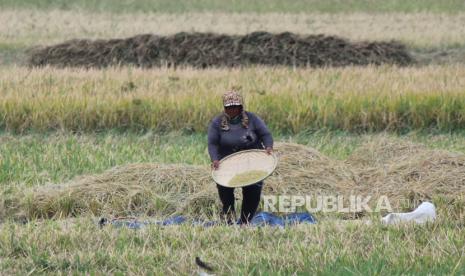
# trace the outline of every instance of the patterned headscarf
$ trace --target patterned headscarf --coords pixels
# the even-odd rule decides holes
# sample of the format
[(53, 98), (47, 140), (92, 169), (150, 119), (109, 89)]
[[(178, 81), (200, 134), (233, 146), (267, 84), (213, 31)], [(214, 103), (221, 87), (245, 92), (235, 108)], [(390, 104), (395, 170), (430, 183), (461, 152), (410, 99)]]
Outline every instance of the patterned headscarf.
[[(231, 90), (226, 92), (223, 96), (223, 105), (224, 107), (231, 106), (241, 106), (242, 108), (241, 112), (242, 118), (242, 125), (244, 128), (248, 128), (249, 119), (248, 118), (247, 114), (244, 109), (243, 100), (242, 95), (236, 91), (235, 90)], [(231, 118), (224, 112), (223, 111), (223, 115), (221, 119), (221, 129), (225, 131), (229, 131), (229, 123), (228, 123)]]

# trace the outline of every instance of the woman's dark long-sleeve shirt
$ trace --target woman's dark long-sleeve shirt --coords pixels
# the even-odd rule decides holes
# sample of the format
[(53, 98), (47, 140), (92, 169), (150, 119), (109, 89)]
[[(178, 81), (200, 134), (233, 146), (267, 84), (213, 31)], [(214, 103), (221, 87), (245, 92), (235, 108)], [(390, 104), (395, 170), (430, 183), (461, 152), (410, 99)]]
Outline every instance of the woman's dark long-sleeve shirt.
[(263, 120), (252, 112), (247, 112), (248, 117), (249, 119), (248, 128), (244, 128), (241, 123), (235, 124), (229, 124), (230, 129), (226, 131), (221, 129), (221, 121), (222, 115), (214, 118), (211, 122), (208, 129), (208, 149), (211, 160), (219, 160), (228, 155), (238, 151), (250, 149), (263, 149), (267, 147), (273, 147), (273, 139), (271, 134)]

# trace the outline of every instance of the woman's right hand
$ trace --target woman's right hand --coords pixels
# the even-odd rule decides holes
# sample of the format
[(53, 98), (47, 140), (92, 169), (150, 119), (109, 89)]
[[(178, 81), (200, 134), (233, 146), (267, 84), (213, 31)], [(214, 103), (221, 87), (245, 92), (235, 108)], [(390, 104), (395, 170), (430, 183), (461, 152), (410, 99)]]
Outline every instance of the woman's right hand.
[(213, 161), (212, 162), (211, 167), (215, 170), (217, 170), (219, 167), (219, 162), (220, 164), (219, 160), (215, 160)]

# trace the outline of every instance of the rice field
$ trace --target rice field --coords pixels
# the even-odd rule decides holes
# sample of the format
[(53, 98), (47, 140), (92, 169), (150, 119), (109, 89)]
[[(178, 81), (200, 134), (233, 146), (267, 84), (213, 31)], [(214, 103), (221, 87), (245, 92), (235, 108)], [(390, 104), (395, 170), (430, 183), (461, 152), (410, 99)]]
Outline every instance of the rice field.
[(117, 14), (107, 12), (54, 10), (46, 11), (29, 9), (25, 10), (4, 9), (0, 11), (0, 32), (1, 44), (28, 47), (58, 43), (70, 39), (81, 38), (98, 39), (123, 38), (146, 33), (153, 33), (161, 35), (168, 35), (180, 32), (210, 32), (230, 34), (244, 34), (254, 31), (266, 31), (275, 33), (284, 32), (292, 32), (300, 34), (321, 34), (341, 36), (353, 40), (397, 40), (416, 48), (452, 48), (463, 45), (465, 13), (459, 11), (453, 14), (421, 12), (417, 13), (387, 13), (377, 14), (361, 12), (337, 14), (319, 13), (302, 13), (294, 14), (272, 13), (263, 14), (249, 13), (239, 13), (229, 14), (220, 12), (171, 14), (167, 13), (145, 13), (141, 12)]
[[(158, 134), (154, 132), (148, 132), (143, 134), (133, 133), (106, 132), (98, 134), (82, 134), (78, 135), (63, 132), (42, 134), (38, 133), (25, 135), (19, 135), (4, 133), (0, 135), (0, 151), (1, 155), (0, 164), (1, 171), (0, 182), (3, 187), (8, 187), (9, 184), (22, 185), (21, 187), (30, 187), (43, 185), (49, 183), (61, 183), (80, 175), (100, 173), (112, 167), (132, 163), (155, 163), (203, 165), (208, 165), (209, 159), (207, 154), (204, 134), (183, 134), (179, 132), (172, 132), (165, 134)], [(378, 136), (378, 134), (357, 134), (345, 132), (321, 131), (303, 133), (296, 135), (275, 135), (277, 140), (302, 144), (313, 147), (329, 157), (336, 159), (345, 159), (362, 143)], [(463, 132), (433, 134), (426, 132), (413, 133), (402, 135), (389, 134), (393, 137), (399, 137), (407, 141), (424, 144), (433, 149), (441, 149), (465, 153), (465, 141)]]
[(382, 130), (403, 131), (429, 129), (437, 129), (445, 131), (459, 130), (465, 126), (465, 96), (463, 89), (465, 82), (463, 66), (434, 66), (419, 68), (379, 67), (301, 70), (284, 68), (216, 69), (198, 71), (190, 69), (143, 70), (128, 68), (104, 70), (71, 70), (11, 68), (1, 69), (0, 84), (2, 95), (0, 99), (0, 128), (8, 131), (17, 132), (61, 130), (85, 132), (109, 130), (113, 129), (139, 131), (151, 130), (162, 131), (182, 130), (190, 132), (205, 132), (210, 119), (221, 111), (221, 93), (233, 87), (240, 88), (244, 93), (247, 109), (256, 112), (276, 131), (295, 134), (310, 129), (328, 129), (350, 131), (378, 131)]
[(70, 10), (54, 9), (17, 9), (5, 4), (0, 11), (0, 65), (25, 64), (27, 59), (26, 51), (39, 45), (50, 45), (77, 38), (96, 39), (124, 38), (146, 33), (169, 35), (179, 32), (212, 32), (228, 34), (245, 34), (254, 31), (266, 31), (274, 33), (291, 32), (304, 35), (319, 34), (340, 36), (353, 41), (380, 40), (395, 40), (406, 44), (421, 64), (438, 64), (465, 63), (465, 53), (463, 40), (465, 19), (464, 13), (459, 9), (452, 13), (439, 13), (427, 11), (409, 13), (397, 12), (381, 13), (364, 11), (363, 9), (349, 13), (329, 13), (314, 11), (310, 13), (258, 13), (254, 12), (228, 13), (221, 11), (175, 13), (161, 12), (151, 13), (129, 10), (123, 13), (104, 11), (74, 9)]
[(463, 263), (464, 246), (463, 227), (450, 222), (441, 221), (441, 226), (433, 225), (424, 227), (410, 226), (387, 228), (377, 224), (368, 225), (351, 222), (329, 222), (316, 227), (299, 227), (285, 230), (271, 228), (245, 229), (234, 227), (195, 228), (174, 226), (166, 228), (151, 227), (143, 231), (136, 231), (125, 229), (99, 229), (91, 218), (81, 218), (64, 221), (46, 221), (24, 226), (11, 223), (3, 224), (0, 234), (0, 244), (3, 252), (0, 267), (3, 272), (9, 274), (27, 273), (38, 274), (72, 273), (81, 274), (196, 274), (200, 272), (193, 260), (197, 257), (212, 266), (217, 274), (280, 274), (284, 275), (299, 273), (359, 275), (364, 274), (376, 275), (399, 274), (432, 274), (436, 275), (451, 274), (460, 275), (465, 273)]
[[(37, 221), (22, 225), (8, 219), (1, 224), (0, 245), (1, 269), (5, 274), (29, 273), (131, 273), (140, 274), (151, 273), (190, 274), (199, 272), (193, 261), (197, 256), (213, 266), (218, 274), (238, 273), (243, 274), (254, 273), (261, 274), (274, 273), (287, 274), (297, 272), (356, 274), (385, 274), (408, 273), (461, 274), (464, 268), (462, 264), (464, 255), (463, 222), (444, 217), (434, 224), (426, 226), (385, 227), (377, 223), (376, 216), (372, 218), (376, 223), (369, 225), (362, 221), (343, 221), (331, 219), (322, 220), (319, 225), (281, 230), (272, 228), (254, 229), (241, 229), (232, 227), (193, 228), (184, 226), (164, 228), (150, 227), (143, 231), (107, 228), (98, 229), (95, 217), (87, 216), (73, 219)], [(1, 181), (4, 199), (27, 187), (42, 186), (51, 183), (61, 183), (80, 175), (99, 173), (116, 165), (147, 162), (207, 164), (208, 160), (205, 150), (203, 134), (186, 135), (173, 133), (161, 135), (155, 133), (137, 134), (97, 134), (75, 135), (67, 133), (16, 135), (3, 133), (1, 137)], [(277, 140), (303, 143), (316, 148), (324, 153), (337, 159), (345, 158), (362, 143), (377, 138), (372, 134), (357, 135), (352, 133), (316, 132), (290, 136), (277, 136)], [(427, 132), (398, 136), (408, 141), (425, 143), (428, 147), (465, 153), (465, 140), (463, 134), (432, 134)], [(236, 250), (229, 250), (233, 244)]]
[(52, 9), (73, 10), (96, 11), (109, 11), (115, 13), (122, 13), (138, 11), (149, 12), (183, 13), (193, 11), (221, 11), (231, 13), (249, 12), (251, 11), (259, 13), (281, 12), (288, 13), (306, 13), (313, 12), (338, 13), (364, 11), (367, 12), (407, 12), (430, 11), (440, 13), (454, 13), (465, 8), (464, 2), (456, 0), (445, 0), (440, 2), (432, 0), (411, 0), (407, 1), (393, 0), (388, 2), (380, 0), (351, 0), (347, 1), (331, 0), (327, 1), (319, 0), (297, 0), (290, 2), (285, 2), (277, 0), (269, 0), (266, 5), (258, 1), (253, 1), (237, 0), (233, 1), (221, 0), (194, 0), (190, 1), (172, 0), (138, 0), (134, 1), (120, 0), (105, 0), (97, 2), (85, 0), (70, 1), (64, 0), (51, 1), (49, 0), (25, 0), (20, 2), (12, 0), (1, 0), (0, 7), (20, 9), (39, 9), (48, 10)]
[[(16, 210), (20, 212), (40, 213), (47, 209), (37, 202), (27, 202), (39, 195), (44, 201), (77, 179), (105, 179), (115, 167), (126, 168), (130, 185), (132, 172), (137, 177), (141, 170), (158, 166), (175, 171), (187, 168), (206, 168), (210, 163), (206, 147), (206, 129), (210, 119), (221, 111), (221, 95), (226, 89), (237, 88), (245, 95), (245, 108), (260, 115), (270, 127), (276, 141), (305, 145), (324, 155), (329, 164), (345, 164), (362, 145), (382, 138), (425, 146), (427, 152), (443, 152), (444, 156), (424, 156), (424, 166), (440, 175), (440, 165), (448, 162), (447, 156), (462, 158), (465, 153), (465, 28), (465, 7), (463, 1), (302, 0), (287, 2), (271, 0), (265, 5), (256, 1), (195, 0), (191, 1), (145, 0), (125, 1), (49, 0), (23, 1), (0, 0), (0, 275), (67, 274), (101, 275), (106, 274), (205, 275), (205, 270), (196, 265), (196, 257), (213, 267), (215, 275), (247, 274), (260, 275), (316, 274), (323, 275), (465, 275), (464, 198), (432, 198), (440, 214), (435, 222), (422, 225), (387, 226), (380, 224), (380, 212), (360, 218), (317, 214), (318, 223), (287, 228), (218, 226), (207, 228), (187, 225), (163, 227), (153, 225), (140, 230), (97, 226), (100, 217), (85, 211), (75, 216), (63, 210), (63, 218), (46, 219), (15, 217), (7, 212), (19, 207), (17, 199), (36, 210)], [(127, 67), (92, 69), (29, 68), (24, 65), (28, 49), (40, 45), (49, 45), (76, 38), (102, 39), (127, 37), (144, 33), (167, 35), (179, 32), (216, 32), (228, 34), (244, 34), (257, 30), (306, 34), (338, 35), (353, 40), (397, 40), (406, 44), (420, 63), (410, 67), (380, 66), (333, 68), (314, 68), (256, 67), (229, 69), (158, 68), (146, 69)], [(423, 168), (399, 160), (399, 170), (412, 166), (407, 177), (420, 178)], [(393, 168), (386, 165), (374, 174), (384, 181), (392, 181)], [(50, 209), (71, 209), (72, 200), (65, 196)], [(319, 172), (336, 178), (345, 173), (338, 167)], [(441, 179), (450, 179), (451, 172), (461, 175), (460, 162), (453, 171), (444, 171)], [(289, 179), (288, 187), (298, 187), (303, 183)], [(86, 188), (73, 193), (93, 197)], [(376, 171), (367, 157), (366, 172)], [(373, 194), (384, 185), (373, 182)], [(99, 215), (111, 218), (113, 212), (105, 210)], [(318, 179), (316, 168), (307, 174)], [(167, 179), (176, 179), (176, 175), (167, 173)], [(166, 187), (171, 192), (179, 187)], [(463, 183), (463, 179), (456, 179), (454, 183)], [(165, 189), (159, 187), (146, 193)], [(115, 188), (115, 194), (125, 190)], [(441, 182), (437, 188), (448, 186)], [(217, 195), (212, 187), (211, 197)]]

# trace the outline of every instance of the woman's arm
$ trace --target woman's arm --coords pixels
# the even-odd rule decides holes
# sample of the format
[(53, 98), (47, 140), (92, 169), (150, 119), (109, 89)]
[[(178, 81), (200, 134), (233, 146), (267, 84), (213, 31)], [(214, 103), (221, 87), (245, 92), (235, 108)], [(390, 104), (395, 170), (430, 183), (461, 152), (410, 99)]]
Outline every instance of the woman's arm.
[(273, 140), (272, 135), (265, 123), (260, 117), (254, 114), (253, 113), (252, 117), (254, 121), (255, 129), (257, 136), (263, 143), (266, 149), (267, 148), (273, 148)]
[(220, 134), (217, 120), (213, 119), (215, 120), (212, 120), (208, 128), (208, 151), (212, 162), (215, 161), (220, 160), (219, 149)]

